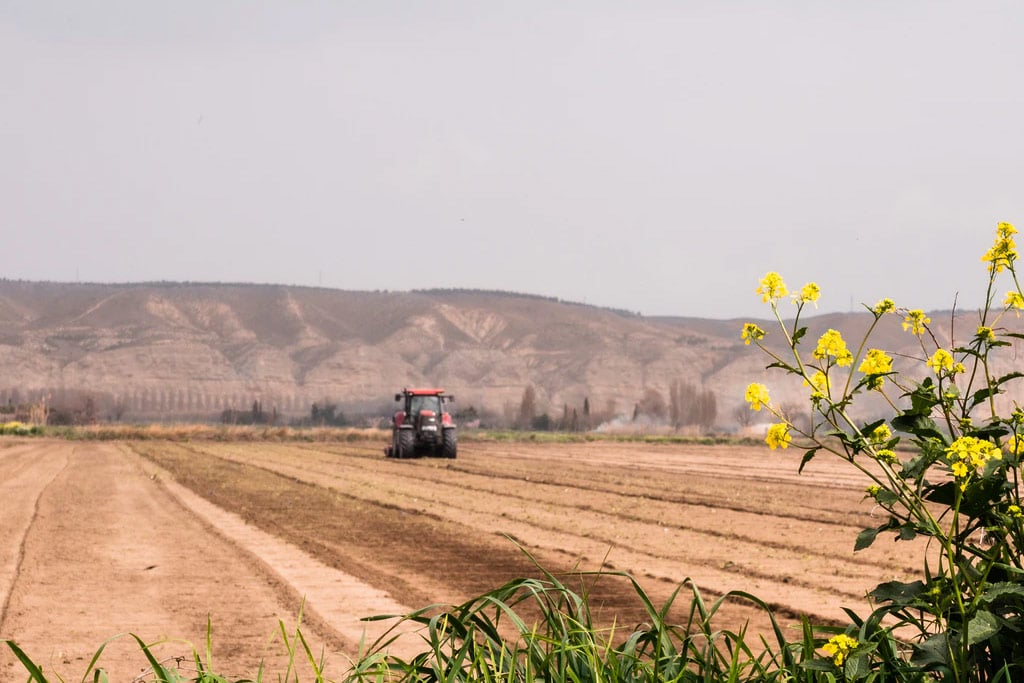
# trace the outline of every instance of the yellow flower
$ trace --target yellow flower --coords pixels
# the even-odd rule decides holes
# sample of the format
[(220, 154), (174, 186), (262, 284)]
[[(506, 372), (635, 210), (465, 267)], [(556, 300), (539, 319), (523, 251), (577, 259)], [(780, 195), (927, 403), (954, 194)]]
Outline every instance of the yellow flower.
[(941, 370), (952, 371), (954, 367), (954, 360), (952, 355), (947, 351), (943, 349), (938, 349), (927, 362), (927, 365), (934, 370), (936, 374), (941, 374)]
[(895, 312), (895, 304), (893, 300), (889, 298), (883, 298), (876, 303), (872, 310), (877, 315), (883, 315), (883, 314)]
[(994, 244), (982, 257), (983, 262), (989, 262), (988, 268), (990, 272), (1000, 273), (1005, 267), (1012, 267), (1017, 255), (1015, 244), (1012, 235), (1017, 232), (1011, 223), (999, 223), (997, 227), (997, 234)]
[(908, 311), (902, 326), (904, 330), (911, 330), (912, 333), (919, 336), (925, 331), (926, 327), (931, 321), (920, 308)]
[(992, 328), (985, 326), (979, 326), (976, 333), (976, 337), (983, 341), (990, 343), (996, 341), (996, 336)]
[(1019, 291), (1008, 291), (1004, 300), (1004, 306), (1008, 309), (1012, 309), (1016, 311), (1019, 318), (1019, 311), (1024, 309), (1024, 295), (1023, 297)]
[(768, 389), (764, 384), (758, 383), (751, 383), (747, 388), (745, 394), (745, 400), (749, 402), (751, 410), (760, 411), (762, 406), (769, 406), (770, 400)]
[(788, 291), (781, 276), (776, 272), (772, 271), (767, 273), (760, 281), (759, 286), (755, 292), (762, 295), (763, 302), (772, 302), (777, 301), (788, 294)]
[(848, 366), (852, 363), (853, 358), (839, 332), (833, 329), (828, 329), (819, 339), (817, 347), (813, 353), (814, 357), (820, 360), (830, 357), (834, 358), (837, 365), (842, 366)]
[(799, 294), (795, 296), (797, 303), (804, 303), (809, 302), (816, 303), (820, 296), (820, 288), (815, 282), (809, 282), (802, 287)]
[(957, 438), (945, 451), (953, 476), (959, 482), (961, 490), (965, 490), (972, 476), (983, 472), (987, 464), (993, 460), (1002, 460), (1002, 451), (998, 446), (988, 441), (969, 436)]
[(857, 640), (844, 634), (840, 634), (830, 639), (823, 647), (827, 654), (832, 657), (833, 661), (836, 666), (841, 666), (848, 656), (859, 644)]
[(878, 495), (881, 489), (879, 485), (869, 485), (865, 490), (867, 495), (873, 498), (877, 498)]
[(819, 370), (814, 373), (809, 379), (805, 378), (803, 384), (812, 388), (811, 399), (821, 399), (826, 397), (829, 392), (829, 384), (827, 375)]
[(1024, 519), (1024, 514), (1019, 506), (1014, 504), (1012, 504), (1007, 507), (1007, 512), (1012, 518), (1017, 519)]
[[(951, 464), (951, 470), (955, 477), (959, 479), (964, 479), (968, 477), (968, 471), (967, 464), (964, 462), (958, 461)], [(966, 488), (965, 484), (960, 488)]]
[(869, 436), (870, 441), (875, 444), (881, 444), (886, 442), (893, 436), (889, 426), (883, 423), (873, 430)]
[(881, 375), (892, 372), (892, 358), (887, 355), (883, 350), (877, 349), (869, 349), (858, 370), (863, 373), (870, 376), (868, 383), (869, 389), (880, 389), (883, 383), (883, 377), (874, 375)]
[(879, 449), (875, 454), (875, 459), (882, 463), (895, 464), (898, 460), (894, 451), (887, 449)]
[(1024, 454), (1024, 438), (1015, 434), (1010, 436), (1007, 442), (1007, 448), (1010, 453), (1017, 455)]
[(758, 341), (766, 335), (765, 331), (756, 324), (752, 323), (744, 323), (741, 335), (745, 345), (749, 345), (751, 341)]
[(770, 426), (767, 431), (766, 442), (771, 449), (781, 448), (784, 449), (788, 447), (792, 439), (789, 433), (789, 425), (786, 423), (777, 423)]

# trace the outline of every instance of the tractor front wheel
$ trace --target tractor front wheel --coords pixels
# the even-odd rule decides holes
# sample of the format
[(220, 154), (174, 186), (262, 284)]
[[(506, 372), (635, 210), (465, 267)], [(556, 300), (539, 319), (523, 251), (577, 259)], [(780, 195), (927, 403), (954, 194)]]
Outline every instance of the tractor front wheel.
[(457, 457), (457, 434), (455, 429), (445, 429), (443, 433), (442, 456), (448, 458), (453, 459)]

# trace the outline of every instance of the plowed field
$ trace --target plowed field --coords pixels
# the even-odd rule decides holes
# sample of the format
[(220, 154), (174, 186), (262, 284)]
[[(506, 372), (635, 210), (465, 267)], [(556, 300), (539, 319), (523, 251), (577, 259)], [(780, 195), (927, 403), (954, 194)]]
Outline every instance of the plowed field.
[[(751, 592), (774, 606), (789, 624), (803, 613), (818, 621), (842, 620), (842, 606), (865, 610), (864, 593), (880, 581), (912, 577), (923, 546), (881, 540), (868, 551), (852, 552), (858, 530), (880, 522), (863, 498), (864, 481), (838, 462), (819, 457), (797, 476), (800, 454), (745, 447), (633, 444), (602, 442), (575, 444), (505, 444), (462, 442), (458, 460), (385, 460), (381, 443), (321, 444), (178, 443), (155, 442), (88, 443), (0, 440), (0, 638), (14, 638), (38, 663), (73, 677), (81, 677), (94, 650), (109, 636), (132, 631), (147, 641), (180, 637), (202, 645), (210, 618), (215, 668), (230, 675), (252, 674), (261, 657), (272, 671), (282, 664), (282, 646), (273, 640), (280, 619), (293, 628), (304, 597), (303, 633), (327, 653), (330, 673), (343, 672), (363, 633), (362, 616), (399, 613), (436, 602), (457, 602), (537, 570), (524, 550), (551, 571), (613, 569), (631, 572), (658, 604), (688, 578), (710, 599), (735, 589)], [(644, 619), (630, 584), (611, 576), (587, 581), (599, 620), (625, 627)], [(145, 666), (137, 646), (124, 637), (110, 644), (101, 661), (116, 680), (130, 680)], [(768, 628), (759, 610), (731, 602), (718, 624), (723, 628)], [(18, 668), (9, 652), (0, 652), (0, 679), (9, 680)], [(160, 656), (173, 657), (191, 652), (185, 644), (173, 642), (158, 647)], [(678, 600), (680, 620), (689, 600)]]

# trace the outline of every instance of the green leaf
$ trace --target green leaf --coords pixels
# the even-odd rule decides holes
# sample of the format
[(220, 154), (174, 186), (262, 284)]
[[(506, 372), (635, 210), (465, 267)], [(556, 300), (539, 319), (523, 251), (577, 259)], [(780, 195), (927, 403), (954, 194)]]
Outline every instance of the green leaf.
[(21, 662), (30, 675), (29, 680), (38, 683), (48, 683), (40, 668), (15, 644), (13, 640), (6, 640), (4, 641)]
[(844, 663), (844, 674), (847, 681), (862, 679), (870, 673), (870, 665), (867, 652), (859, 652), (848, 657)]
[(898, 539), (908, 541), (913, 540), (917, 535), (917, 531), (912, 523), (906, 523), (899, 527), (899, 534)]
[(953, 507), (956, 499), (957, 485), (953, 482), (949, 481), (941, 484), (931, 485), (926, 488), (923, 495), (923, 499), (945, 506)]
[(805, 670), (810, 671), (830, 672), (834, 670), (834, 665), (831, 659), (814, 659), (809, 661), (801, 662), (800, 667)]
[(914, 646), (915, 651), (912, 657), (912, 662), (922, 667), (943, 666), (947, 666), (949, 661), (949, 653), (948, 642), (946, 633), (940, 633), (929, 638), (923, 642)]
[(807, 333), (807, 327), (801, 327), (794, 332), (792, 336), (792, 341), (794, 345), (798, 343), (803, 336)]
[(865, 529), (858, 534), (855, 543), (854, 550), (857, 551), (870, 547), (875, 540), (878, 534), (884, 527), (872, 528)]
[(1000, 627), (996, 617), (987, 611), (980, 611), (968, 622), (967, 637), (967, 643), (973, 645), (986, 641), (998, 632)]
[[(995, 380), (994, 384), (1000, 385), (1014, 379), (1024, 377), (1024, 373), (1015, 371), (1002, 376)], [(1015, 336), (1021, 336), (1022, 339), (1024, 336), (1018, 335), (1012, 335)]]
[(885, 423), (885, 419), (880, 419), (873, 422), (864, 425), (861, 429), (861, 433), (867, 435), (871, 434), (880, 426)]
[(1007, 596), (1015, 596), (1019, 598), (1024, 598), (1024, 586), (1016, 583), (1006, 582), (997, 582), (989, 585), (983, 593), (982, 598), (986, 604), (990, 604)]
[(890, 506), (899, 500), (898, 496), (892, 491), (888, 489), (881, 489), (876, 496), (876, 501), (881, 505), (886, 506)]
[(926, 587), (922, 581), (917, 580), (912, 582), (906, 582), (892, 581), (879, 584), (875, 589), (869, 592), (869, 596), (879, 602), (891, 602), (897, 605), (906, 605), (912, 602), (925, 591)]
[(971, 399), (970, 406), (972, 408), (982, 403), (994, 395), (1001, 393), (997, 386), (993, 386), (991, 387), (987, 387), (980, 389), (973, 394)]
[(897, 416), (892, 419), (892, 425), (895, 429), (912, 434), (922, 439), (931, 438), (936, 438), (946, 444), (946, 438), (944, 434), (940, 432), (934, 420), (930, 418), (927, 414), (915, 412), (906, 412)]
[(974, 517), (981, 517), (990, 511), (995, 503), (1001, 498), (1005, 481), (991, 477), (987, 477), (980, 480), (973, 480), (964, 492), (960, 505), (961, 513)]
[(781, 362), (774, 362), (766, 366), (766, 369), (779, 368), (787, 371), (794, 374), (799, 374), (799, 371), (794, 367), (785, 363)]
[(812, 460), (816, 453), (821, 447), (820, 446), (812, 448), (805, 452), (798, 469), (798, 474), (801, 474), (804, 466)]
[(973, 436), (977, 438), (995, 441), (999, 438), (1005, 436), (1008, 432), (1007, 428), (999, 424), (991, 424), (989, 425), (973, 429), (968, 433), (964, 435), (969, 436)]

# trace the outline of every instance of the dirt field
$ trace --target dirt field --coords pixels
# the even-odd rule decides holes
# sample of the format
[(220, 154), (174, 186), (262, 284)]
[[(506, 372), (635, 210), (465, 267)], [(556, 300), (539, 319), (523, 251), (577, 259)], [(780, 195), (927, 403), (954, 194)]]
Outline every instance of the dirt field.
[[(866, 483), (837, 462), (819, 457), (798, 477), (799, 453), (752, 448), (606, 443), (542, 445), (463, 442), (458, 460), (384, 460), (380, 442), (346, 444), (86, 443), (3, 440), (0, 451), (0, 637), (15, 639), (38, 663), (78, 679), (96, 648), (112, 635), (131, 632), (148, 641), (179, 637), (203, 646), (208, 618), (212, 621), (214, 668), (229, 675), (252, 674), (261, 657), (273, 672), (284, 666), (278, 619), (293, 629), (304, 597), (303, 634), (327, 655), (329, 675), (343, 672), (363, 633), (362, 616), (399, 613), (436, 602), (456, 602), (537, 570), (509, 536), (551, 570), (612, 568), (632, 572), (658, 604), (686, 578), (712, 599), (730, 590), (746, 590), (773, 604), (790, 623), (802, 612), (819, 621), (841, 620), (843, 605), (866, 611), (864, 593), (882, 580), (911, 578), (924, 546), (881, 540), (869, 551), (851, 552), (858, 530), (881, 521), (861, 498)], [(591, 586), (600, 620), (625, 628), (644, 619), (631, 587), (623, 581), (605, 576)], [(115, 680), (131, 680), (146, 665), (133, 641), (122, 637), (109, 645), (101, 660)], [(767, 628), (760, 611), (731, 603), (718, 626)], [(0, 680), (10, 680), (18, 667), (7, 649), (0, 653)], [(156, 649), (161, 658), (189, 654), (189, 646), (173, 641)]]

